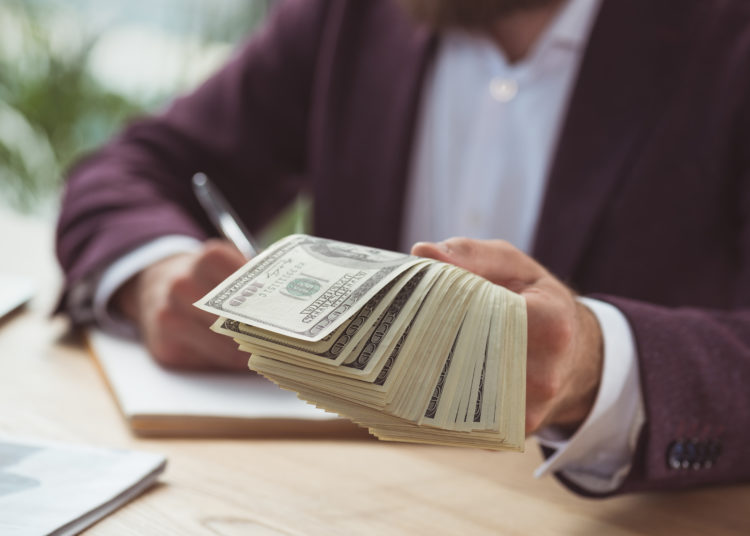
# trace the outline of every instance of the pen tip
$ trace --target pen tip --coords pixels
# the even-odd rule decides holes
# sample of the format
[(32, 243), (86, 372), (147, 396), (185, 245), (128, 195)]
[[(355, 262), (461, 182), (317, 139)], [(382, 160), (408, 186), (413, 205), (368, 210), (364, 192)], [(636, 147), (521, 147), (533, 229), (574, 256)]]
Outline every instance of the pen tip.
[(197, 186), (203, 186), (205, 185), (207, 181), (207, 177), (204, 173), (200, 172), (195, 174), (194, 173), (192, 180), (193, 184)]

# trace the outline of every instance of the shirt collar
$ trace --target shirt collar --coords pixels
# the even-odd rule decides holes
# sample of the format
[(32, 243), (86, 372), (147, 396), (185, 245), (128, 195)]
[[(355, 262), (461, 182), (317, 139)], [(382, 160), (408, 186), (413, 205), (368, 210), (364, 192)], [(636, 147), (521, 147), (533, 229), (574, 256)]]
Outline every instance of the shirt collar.
[(601, 0), (568, 0), (553, 21), (551, 25), (542, 37), (538, 48), (560, 45), (578, 50), (583, 50), (587, 43), (591, 28), (601, 5)]
[[(526, 57), (517, 64), (517, 68), (538, 63), (550, 50), (563, 50), (579, 56), (583, 54), (589, 38), (590, 32), (603, 0), (567, 0), (555, 17)], [(493, 57), (498, 56), (504, 62), (504, 56), (497, 46), (487, 35), (469, 32), (458, 29), (452, 29), (443, 33), (441, 46), (469, 50), (473, 56), (480, 50), (488, 51)]]

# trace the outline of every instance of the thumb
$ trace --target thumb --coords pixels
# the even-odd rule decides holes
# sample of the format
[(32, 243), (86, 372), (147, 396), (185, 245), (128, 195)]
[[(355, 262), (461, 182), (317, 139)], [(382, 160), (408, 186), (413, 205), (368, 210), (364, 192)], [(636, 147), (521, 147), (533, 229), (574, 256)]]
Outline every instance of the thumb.
[(412, 255), (421, 256), (456, 265), (483, 277), (494, 283), (514, 289), (522, 288), (544, 276), (546, 272), (539, 264), (506, 241), (500, 240), (477, 240), (466, 238), (451, 238), (442, 242), (436, 243), (421, 242), (414, 245), (412, 249)]
[(449, 263), (453, 263), (453, 259), (451, 250), (446, 242), (439, 242), (435, 243), (431, 242), (417, 242), (412, 247), (411, 254), (416, 256), (429, 258), (443, 262)]
[(450, 238), (441, 242), (418, 242), (412, 248), (412, 255), (430, 258), (443, 262), (453, 264), (487, 278), (490, 271), (487, 253), (487, 246), (481, 241), (465, 238)]

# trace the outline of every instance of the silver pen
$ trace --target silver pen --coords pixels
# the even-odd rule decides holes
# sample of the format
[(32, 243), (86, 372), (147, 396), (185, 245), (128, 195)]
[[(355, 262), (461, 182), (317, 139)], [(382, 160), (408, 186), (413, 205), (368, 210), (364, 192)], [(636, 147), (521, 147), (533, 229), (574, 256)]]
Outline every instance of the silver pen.
[(212, 222), (225, 238), (234, 244), (241, 253), (248, 259), (255, 257), (258, 253), (259, 249), (255, 244), (252, 236), (239, 219), (223, 196), (203, 172), (195, 174), (192, 179), (193, 189), (196, 197)]

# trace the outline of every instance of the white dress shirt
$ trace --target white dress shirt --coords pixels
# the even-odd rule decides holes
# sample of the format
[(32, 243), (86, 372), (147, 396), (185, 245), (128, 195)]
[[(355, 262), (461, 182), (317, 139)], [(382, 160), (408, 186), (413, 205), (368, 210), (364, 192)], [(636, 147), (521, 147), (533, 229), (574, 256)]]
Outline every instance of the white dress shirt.
[[(427, 74), (405, 207), (402, 247), (405, 251), (416, 241), (439, 241), (454, 236), (506, 239), (523, 251), (530, 252), (549, 171), (569, 99), (600, 0), (569, 0), (524, 60), (510, 64), (498, 46), (487, 35), (453, 31), (443, 34), (435, 62)], [(621, 312), (609, 304), (589, 299), (582, 300), (599, 320), (605, 340), (603, 376), (596, 402), (586, 421), (572, 438), (564, 437), (549, 428), (536, 435), (543, 444), (558, 449), (537, 471), (539, 475), (562, 470), (569, 479), (594, 492), (607, 492), (617, 487), (626, 476), (644, 418), (637, 369), (637, 357), (630, 327)]]
[[(426, 80), (405, 207), (402, 249), (408, 251), (416, 241), (439, 241), (452, 236), (505, 239), (525, 251), (530, 251), (548, 174), (569, 97), (600, 0), (568, 0), (526, 59), (511, 65), (496, 44), (487, 37), (456, 31), (446, 32), (441, 39), (438, 53)], [(597, 316), (604, 335), (603, 377), (592, 412), (573, 437), (565, 437), (549, 427), (536, 436), (541, 443), (558, 450), (536, 470), (537, 476), (557, 471), (594, 493), (614, 490), (628, 473), (638, 433), (644, 421), (635, 346), (628, 322), (617, 308), (597, 300), (581, 299)], [(108, 311), (108, 304), (115, 291), (129, 278), (148, 265), (177, 252), (195, 250), (200, 243), (187, 237), (166, 236), (123, 256), (88, 284), (93, 288), (93, 311), (101, 325), (122, 333), (133, 329)]]

